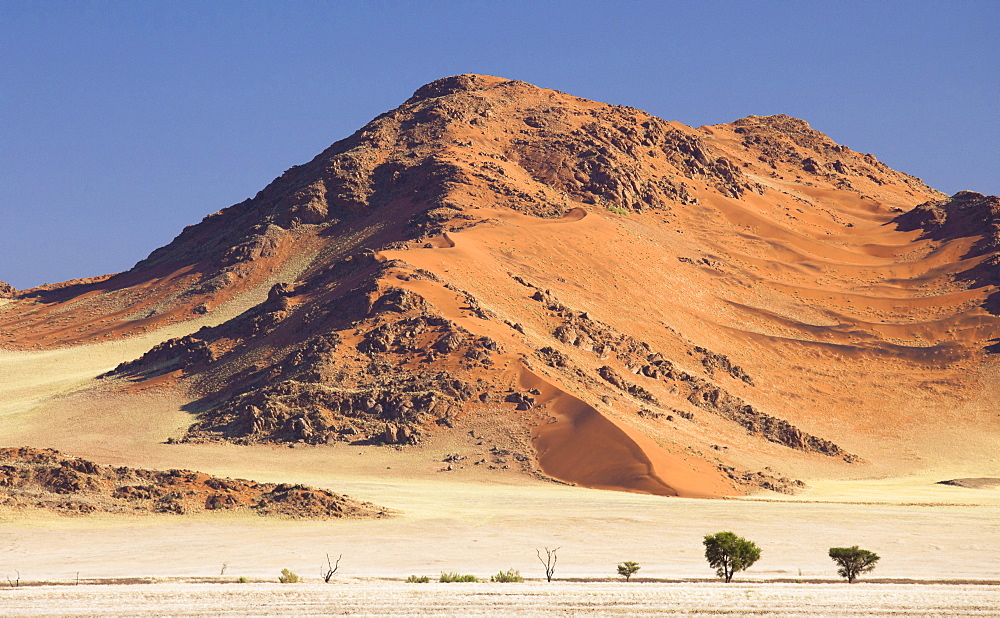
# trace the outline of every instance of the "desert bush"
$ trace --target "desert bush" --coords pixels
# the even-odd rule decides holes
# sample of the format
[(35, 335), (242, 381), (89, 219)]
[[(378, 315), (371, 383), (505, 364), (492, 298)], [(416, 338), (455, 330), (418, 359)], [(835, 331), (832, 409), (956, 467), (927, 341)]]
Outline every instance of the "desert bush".
[(478, 581), (474, 575), (468, 574), (464, 575), (456, 573), (446, 573), (442, 572), (439, 581), (443, 583), (468, 582), (474, 582)]
[(617, 570), (618, 574), (624, 577), (627, 583), (630, 579), (630, 577), (640, 570), (639, 564), (633, 561), (626, 561), (617, 565)]
[(506, 583), (519, 583), (524, 581), (518, 570), (511, 569), (507, 571), (500, 571), (498, 574), (491, 576), (491, 582)]
[(243, 576), (242, 576), (237, 579), (237, 583), (249, 583), (249, 579), (247, 577)]
[(410, 575), (406, 580), (407, 583), (430, 583), (430, 576), (422, 576)]
[(873, 571), (880, 557), (871, 551), (861, 549), (856, 545), (848, 548), (840, 548), (834, 547), (829, 549), (829, 556), (838, 566), (838, 574), (847, 579), (848, 583), (853, 583), (859, 575)]
[(704, 538), (705, 554), (710, 566), (716, 569), (716, 574), (728, 584), (735, 573), (747, 569), (760, 558), (761, 551), (753, 542), (738, 536), (731, 532), (725, 531), (712, 535), (708, 535)]
[(282, 569), (281, 576), (279, 576), (279, 583), (299, 583), (299, 576), (286, 568)]

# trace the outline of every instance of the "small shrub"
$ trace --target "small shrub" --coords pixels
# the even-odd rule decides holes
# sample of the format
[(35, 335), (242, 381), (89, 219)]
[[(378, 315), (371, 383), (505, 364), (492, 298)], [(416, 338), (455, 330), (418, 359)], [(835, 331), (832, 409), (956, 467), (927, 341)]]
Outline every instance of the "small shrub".
[(430, 576), (422, 576), (410, 575), (406, 580), (407, 583), (430, 583)]
[(497, 574), (491, 577), (491, 582), (506, 583), (520, 583), (524, 581), (518, 570), (511, 569), (507, 571), (501, 571)]
[(628, 215), (629, 211), (625, 209), (615, 206), (608, 206), (607, 209), (613, 213), (620, 215)]
[(249, 583), (249, 579), (244, 576), (242, 576), (237, 579), (237, 583), (246, 584), (244, 583)]
[(442, 573), (439, 581), (443, 583), (455, 583), (478, 582), (477, 578), (473, 575), (469, 574), (463, 575), (456, 573)]
[(618, 574), (626, 578), (625, 579), (627, 583), (629, 581), (631, 576), (640, 570), (639, 564), (633, 561), (627, 561), (619, 564), (617, 567)]
[(282, 569), (281, 576), (279, 576), (279, 583), (299, 583), (299, 576), (286, 568)]

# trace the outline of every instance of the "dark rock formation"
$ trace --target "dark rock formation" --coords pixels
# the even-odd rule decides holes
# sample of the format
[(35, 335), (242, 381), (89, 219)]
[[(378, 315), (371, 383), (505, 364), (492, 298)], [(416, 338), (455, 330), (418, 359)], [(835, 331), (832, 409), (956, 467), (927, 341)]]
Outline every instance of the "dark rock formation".
[(653, 404), (658, 404), (656, 398), (648, 391), (642, 387), (627, 381), (623, 378), (610, 366), (603, 366), (598, 369), (598, 374), (605, 380), (617, 388), (637, 398)]
[(734, 365), (726, 355), (717, 353), (700, 346), (696, 346), (693, 351), (702, 356), (701, 362), (710, 376), (714, 376), (715, 371), (721, 371), (728, 374), (734, 378), (742, 381), (754, 387), (754, 381), (740, 366)]
[[(1000, 286), (1000, 235), (1000, 198), (969, 191), (960, 191), (949, 198), (922, 203), (911, 210), (896, 217), (895, 221), (899, 229), (905, 231), (924, 230), (922, 237), (938, 241), (944, 241), (974, 237), (978, 238), (963, 258), (973, 258), (982, 256), (986, 258), (959, 275), (960, 279), (971, 282), (976, 287), (991, 285)], [(1000, 315), (1000, 292), (995, 292), (988, 297), (983, 305), (985, 309), (994, 315)], [(987, 347), (989, 352), (997, 352), (997, 345)]]
[(1000, 250), (1000, 196), (989, 196), (969, 191), (960, 191), (949, 198), (922, 203), (911, 210), (898, 216), (895, 220), (899, 230), (909, 231), (919, 229), (925, 232), (925, 237), (941, 241), (976, 236), (982, 236), (965, 257), (973, 257)]
[(261, 483), (240, 479), (224, 479), (186, 470), (159, 471), (98, 465), (86, 460), (63, 456), (58, 451), (23, 448), (2, 448), (0, 452), (0, 506), (15, 508), (33, 507), (65, 514), (83, 514), (97, 512), (120, 513), (162, 513), (185, 514), (209, 510), (246, 510), (257, 514), (293, 518), (384, 517), (391, 513), (368, 502), (360, 502), (325, 490), (296, 485)]

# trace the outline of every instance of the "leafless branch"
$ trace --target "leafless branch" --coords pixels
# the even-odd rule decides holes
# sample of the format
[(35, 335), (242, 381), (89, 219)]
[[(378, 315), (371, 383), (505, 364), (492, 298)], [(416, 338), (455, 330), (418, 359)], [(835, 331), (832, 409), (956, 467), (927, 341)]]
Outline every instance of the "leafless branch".
[(549, 548), (545, 547), (545, 549), (547, 556), (544, 560), (541, 556), (540, 550), (536, 549), (536, 555), (545, 568), (546, 577), (548, 582), (551, 582), (553, 577), (557, 560), (557, 556), (556, 553), (560, 547), (555, 548), (550, 550)]
[(339, 567), (339, 563), (342, 558), (342, 553), (334, 564), (331, 560), (329, 554), (326, 554), (327, 560), (327, 566), (322, 568), (321, 569), (321, 575), (323, 578), (325, 583), (329, 583), (330, 580), (337, 571)]

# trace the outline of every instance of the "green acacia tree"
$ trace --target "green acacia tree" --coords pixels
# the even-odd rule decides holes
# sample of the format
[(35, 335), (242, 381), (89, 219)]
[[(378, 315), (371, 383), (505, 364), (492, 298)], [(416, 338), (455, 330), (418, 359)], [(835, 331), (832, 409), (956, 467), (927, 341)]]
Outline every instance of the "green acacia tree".
[(760, 557), (761, 551), (753, 542), (724, 530), (713, 535), (708, 535), (704, 537), (705, 554), (710, 566), (716, 569), (716, 574), (728, 584), (736, 572), (742, 571), (753, 565)]
[(618, 574), (624, 577), (627, 583), (629, 581), (631, 576), (640, 570), (639, 564), (633, 561), (626, 561), (617, 565), (617, 570)]
[(872, 551), (861, 549), (857, 545), (850, 547), (833, 547), (829, 549), (829, 556), (838, 566), (838, 574), (847, 579), (848, 583), (853, 583), (859, 575), (873, 571), (880, 557)]

